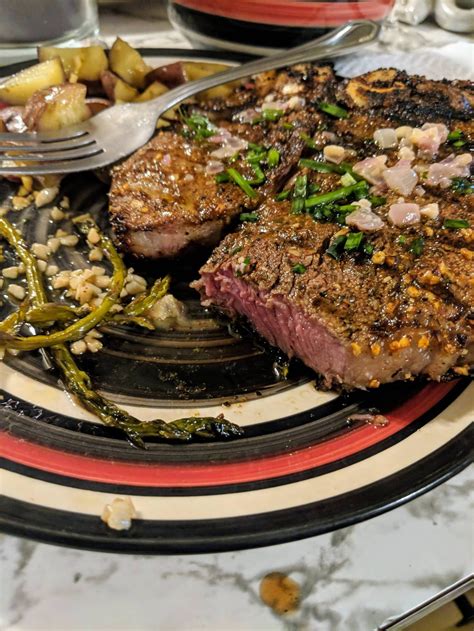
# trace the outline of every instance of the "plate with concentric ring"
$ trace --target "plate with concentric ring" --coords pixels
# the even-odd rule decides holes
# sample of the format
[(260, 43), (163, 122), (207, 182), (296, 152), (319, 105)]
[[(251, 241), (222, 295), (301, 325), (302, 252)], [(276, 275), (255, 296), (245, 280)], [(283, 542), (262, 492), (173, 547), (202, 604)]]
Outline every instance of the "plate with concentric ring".
[[(313, 374), (299, 363), (292, 363), (286, 377), (280, 368), (282, 359), (244, 330), (234, 330), (200, 306), (197, 296), (187, 285), (196, 275), (199, 260), (154, 266), (153, 273), (173, 272), (173, 294), (185, 303), (189, 319), (176, 330), (144, 332), (126, 326), (107, 328), (102, 351), (80, 358), (98, 389), (141, 419), (223, 415), (243, 428), (243, 437), (232, 441), (176, 444), (148, 440), (146, 450), (132, 448), (120, 433), (102, 425), (64, 392), (54, 374), (45, 369), (40, 354), (8, 355), (0, 366), (0, 445), (1, 467), (0, 529), (6, 532), (54, 543), (99, 550), (148, 553), (174, 553), (231, 550), (288, 541), (325, 532), (367, 519), (409, 500), (449, 478), (472, 461), (472, 404), (474, 387), (466, 378), (444, 383), (403, 383), (381, 387), (378, 391), (340, 394), (318, 390)], [(69, 197), (73, 211), (90, 212), (103, 222), (107, 203), (106, 186), (90, 174), (65, 178), (62, 193)], [(15, 216), (28, 242), (41, 241), (51, 228), (48, 207), (38, 209), (26, 208)], [(111, 530), (100, 518), (105, 506), (116, 498), (130, 498), (137, 514), (128, 530)], [(173, 59), (223, 59), (222, 53), (190, 51), (146, 50), (156, 64)], [(57, 264), (79, 268), (85, 265), (81, 250), (60, 253)], [(382, 424), (366, 423), (363, 416), (375, 409), (387, 420)], [(0, 182), (0, 204), (12, 191), (6, 181)], [(147, 275), (151, 270), (135, 264), (139, 272)]]

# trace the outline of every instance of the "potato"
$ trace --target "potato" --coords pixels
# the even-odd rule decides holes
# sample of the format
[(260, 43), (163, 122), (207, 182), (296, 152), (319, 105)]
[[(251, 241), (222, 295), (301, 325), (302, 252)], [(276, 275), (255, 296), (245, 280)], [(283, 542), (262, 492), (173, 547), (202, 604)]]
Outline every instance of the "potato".
[(1, 131), (6, 131), (16, 133), (21, 133), (28, 130), (24, 121), (24, 107), (20, 106), (7, 106), (7, 107), (0, 109), (0, 127), (2, 127)]
[(138, 95), (138, 90), (137, 90), (126, 83), (112, 72), (108, 71), (104, 71), (101, 75), (101, 80), (103, 88), (108, 98), (115, 103), (116, 102), (128, 102), (134, 100)]
[(170, 89), (179, 86), (186, 82), (186, 77), (183, 65), (183, 62), (176, 62), (171, 64), (165, 65), (154, 69), (147, 74), (145, 78), (147, 86), (156, 81), (158, 81), (164, 84)]
[(91, 112), (85, 101), (86, 97), (86, 86), (77, 83), (59, 85), (38, 91), (30, 98), (26, 104), (23, 118), (29, 130), (38, 131), (48, 131), (55, 130), (82, 122), (91, 116)]
[(74, 80), (94, 81), (99, 79), (101, 73), (108, 69), (108, 61), (107, 56), (102, 47), (96, 45), (88, 47), (74, 48), (38, 47), (38, 57), (40, 61), (44, 61), (58, 57), (60, 58), (67, 77), (71, 82), (75, 82)]
[(110, 69), (126, 82), (136, 88), (143, 89), (145, 86), (145, 76), (151, 69), (145, 62), (139, 53), (127, 43), (120, 38), (117, 38), (114, 43), (109, 53)]
[[(194, 81), (226, 70), (230, 67), (225, 64), (205, 62), (182, 62), (184, 74), (186, 81)], [(216, 98), (226, 98), (231, 93), (235, 86), (239, 85), (240, 81), (235, 81), (205, 90), (200, 94), (201, 98), (207, 99)]]
[(161, 95), (169, 90), (167, 86), (162, 83), (158, 81), (155, 81), (146, 88), (146, 90), (133, 100), (136, 102), (143, 102), (157, 97)]
[(0, 84), (0, 100), (11, 105), (24, 105), (33, 94), (35, 92), (64, 82), (66, 78), (60, 59), (54, 58), (29, 67), (13, 75), (4, 82)]

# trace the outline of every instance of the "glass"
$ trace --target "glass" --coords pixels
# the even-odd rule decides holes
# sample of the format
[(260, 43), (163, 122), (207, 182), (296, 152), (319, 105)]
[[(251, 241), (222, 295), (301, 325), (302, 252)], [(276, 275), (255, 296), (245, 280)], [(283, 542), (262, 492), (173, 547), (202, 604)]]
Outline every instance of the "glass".
[(67, 42), (96, 36), (98, 32), (98, 17), (96, 0), (0, 0), (0, 63), (9, 63), (14, 59), (19, 59), (34, 56), (34, 46), (47, 44), (59, 44)]

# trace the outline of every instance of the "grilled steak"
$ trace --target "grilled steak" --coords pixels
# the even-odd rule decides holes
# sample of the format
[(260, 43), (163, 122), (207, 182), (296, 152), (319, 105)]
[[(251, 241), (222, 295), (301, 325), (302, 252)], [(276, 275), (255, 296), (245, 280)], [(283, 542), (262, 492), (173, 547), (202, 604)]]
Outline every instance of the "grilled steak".
[[(217, 243), (224, 228), (243, 210), (251, 210), (263, 195), (279, 187), (298, 160), (305, 145), (300, 134), (311, 134), (322, 117), (311, 110), (311, 104), (334, 89), (334, 76), (330, 68), (304, 65), (288, 71), (266, 73), (238, 90), (226, 101), (200, 103), (197, 116), (184, 117), (190, 124), (178, 123), (169, 131), (163, 131), (121, 165), (114, 169), (110, 194), (109, 212), (117, 241), (125, 250), (139, 256), (153, 258), (176, 256), (192, 243), (211, 245)], [(248, 147), (250, 143), (271, 145), (279, 151), (279, 162), (254, 201), (232, 183), (216, 182), (215, 174), (225, 167), (221, 160)], [(239, 155), (233, 165), (242, 175), (251, 179), (255, 174), (247, 161)], [(293, 102), (283, 117), (273, 115), (281, 105), (281, 99)], [(261, 106), (266, 110), (261, 121), (250, 125), (249, 118), (258, 119), (261, 113)], [(203, 112), (210, 117), (208, 128), (202, 127)], [(202, 125), (193, 128), (193, 123)]]
[[(201, 293), (203, 305), (216, 307), (232, 317), (243, 315), (268, 342), (299, 358), (318, 373), (325, 386), (376, 387), (382, 383), (423, 375), (438, 380), (449, 374), (467, 374), (474, 357), (474, 262), (472, 221), (474, 205), (470, 172), (473, 131), (472, 84), (429, 81), (390, 69), (341, 82), (333, 97), (349, 111), (333, 110), (323, 123), (333, 145), (320, 154), (316, 143), (310, 156), (316, 163), (316, 172), (305, 161), (284, 188), (295, 194), (295, 178), (305, 178), (306, 200), (303, 209), (294, 202), (268, 199), (258, 208), (259, 219), (225, 238), (201, 270), (201, 278), (194, 285)], [(317, 165), (341, 164), (341, 148), (344, 154), (340, 173), (321, 173)], [(339, 199), (322, 196), (352, 187), (352, 192)]]

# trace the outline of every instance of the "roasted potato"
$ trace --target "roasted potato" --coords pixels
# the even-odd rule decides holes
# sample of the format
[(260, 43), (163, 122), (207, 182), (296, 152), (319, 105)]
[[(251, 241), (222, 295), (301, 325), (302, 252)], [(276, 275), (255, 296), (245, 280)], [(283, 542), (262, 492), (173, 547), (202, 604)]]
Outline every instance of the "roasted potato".
[(29, 67), (13, 75), (4, 82), (0, 84), (0, 100), (11, 105), (24, 105), (35, 92), (49, 87), (63, 83), (66, 79), (63, 67), (59, 58), (54, 58)]
[(26, 104), (23, 118), (29, 130), (40, 131), (48, 131), (55, 130), (82, 122), (91, 116), (91, 111), (85, 101), (86, 97), (86, 86), (76, 83), (74, 84), (62, 84), (38, 91), (30, 98)]
[[(182, 62), (186, 81), (194, 81), (226, 70), (230, 67), (225, 64), (205, 62)], [(234, 81), (206, 90), (201, 93), (201, 98), (226, 98), (241, 81)]]
[(162, 83), (158, 81), (155, 81), (146, 88), (146, 90), (134, 99), (134, 102), (142, 102), (150, 100), (157, 97), (161, 95), (169, 90), (167, 86)]
[(61, 61), (68, 80), (72, 82), (78, 81), (94, 81), (99, 79), (102, 72), (108, 69), (108, 62), (107, 55), (101, 46), (91, 46), (90, 47), (72, 48), (42, 47), (38, 48), (38, 57), (40, 62), (59, 57)]
[(129, 102), (134, 100), (139, 95), (138, 90), (129, 85), (112, 72), (108, 71), (104, 71), (101, 75), (101, 80), (104, 91), (109, 99), (114, 102)]
[(7, 106), (7, 107), (0, 109), (0, 127), (2, 127), (1, 131), (6, 131), (16, 133), (21, 133), (28, 130), (23, 118), (25, 108), (21, 106)]
[(136, 88), (141, 89), (145, 88), (145, 77), (151, 69), (145, 62), (139, 53), (127, 43), (120, 38), (117, 38), (112, 47), (109, 53), (109, 61), (111, 70), (127, 83)]
[(150, 71), (145, 78), (146, 84), (149, 85), (156, 81), (158, 81), (164, 84), (171, 89), (185, 83), (186, 79), (183, 62), (176, 62), (168, 65), (161, 66)]

